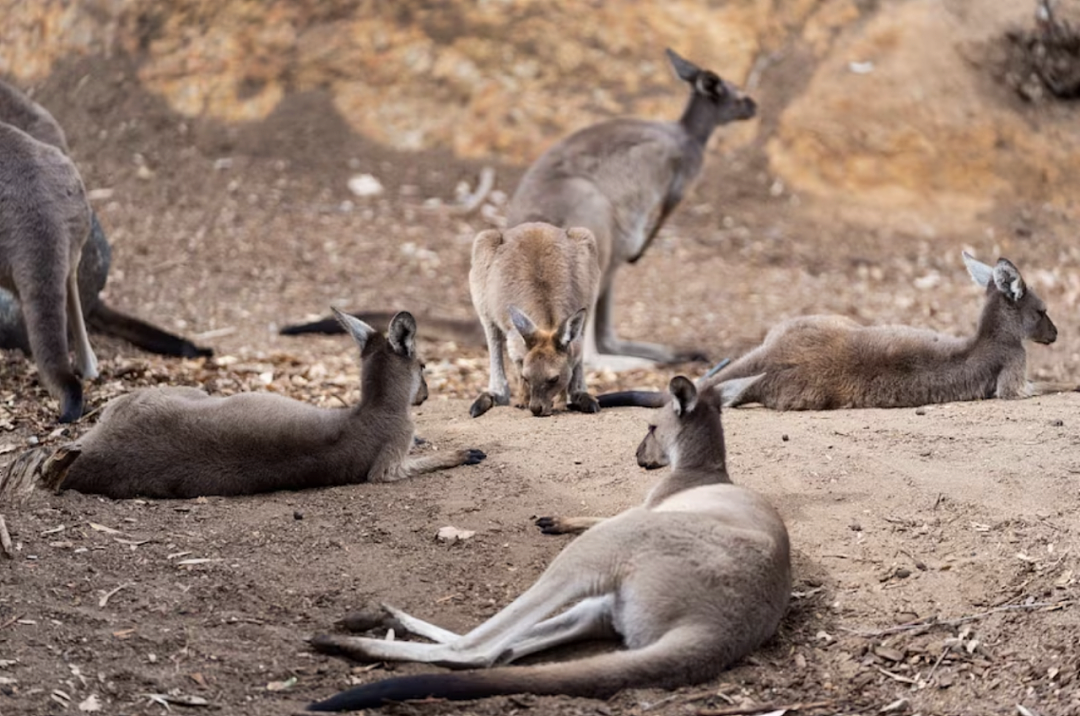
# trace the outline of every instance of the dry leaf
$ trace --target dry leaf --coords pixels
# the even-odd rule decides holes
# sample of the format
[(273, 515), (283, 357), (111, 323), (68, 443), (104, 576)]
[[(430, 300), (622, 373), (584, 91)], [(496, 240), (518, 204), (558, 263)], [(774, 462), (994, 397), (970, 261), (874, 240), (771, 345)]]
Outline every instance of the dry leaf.
[(277, 681), (268, 683), (266, 687), (267, 691), (280, 691), (289, 689), (296, 684), (298, 680), (296, 676), (293, 676), (283, 681)]

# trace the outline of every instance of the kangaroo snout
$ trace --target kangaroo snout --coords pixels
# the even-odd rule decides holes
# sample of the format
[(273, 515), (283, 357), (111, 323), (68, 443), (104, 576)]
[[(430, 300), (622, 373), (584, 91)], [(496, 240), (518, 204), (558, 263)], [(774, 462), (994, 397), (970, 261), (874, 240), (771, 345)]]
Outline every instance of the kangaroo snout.
[(739, 102), (739, 108), (738, 119), (742, 120), (751, 119), (756, 115), (757, 105), (755, 101), (750, 96), (743, 96)]
[(529, 405), (529, 409), (534, 416), (539, 417), (546, 417), (552, 415), (552, 405), (550, 402), (530, 401)]

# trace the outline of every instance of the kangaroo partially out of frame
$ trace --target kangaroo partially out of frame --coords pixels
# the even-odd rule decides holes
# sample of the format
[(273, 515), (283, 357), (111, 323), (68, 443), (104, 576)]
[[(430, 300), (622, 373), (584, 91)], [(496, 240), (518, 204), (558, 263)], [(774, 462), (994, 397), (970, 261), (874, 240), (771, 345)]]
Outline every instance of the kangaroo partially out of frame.
[[(107, 306), (99, 295), (105, 286), (111, 261), (111, 249), (96, 215), (91, 211), (91, 227), (89, 237), (83, 247), (77, 270), (80, 302), (85, 322), (89, 330), (120, 338), (148, 351), (164, 355), (184, 357), (211, 356), (212, 352), (136, 318), (126, 315)], [(66, 137), (62, 129), (49, 112), (10, 84), (0, 81), (0, 122), (17, 127), (36, 139), (69, 154)], [(19, 349), (28, 354), (33, 353), (19, 299), (0, 288), (0, 349)]]
[[(74, 164), (59, 147), (38, 140), (14, 125), (0, 122), (0, 286), (19, 298), (25, 320), (27, 340), (43, 383), (60, 405), (59, 422), (72, 422), (82, 417), (84, 402), (81, 378), (92, 379), (98, 376), (97, 361), (88, 339), (79, 295), (77, 271), (83, 246), (90, 232), (91, 214), (83, 183)], [(68, 351), (69, 330), (74, 343), (76, 362), (73, 368)]]
[(452, 450), (419, 457), (407, 457), (415, 434), (409, 406), (421, 404), (428, 396), (422, 363), (415, 350), (416, 323), (410, 313), (402, 312), (393, 318), (385, 337), (363, 322), (334, 310), (361, 350), (361, 401), (350, 408), (321, 408), (272, 393), (244, 393), (217, 398), (193, 387), (147, 388), (116, 398), (107, 405), (97, 425), (69, 449), (78, 453), (59, 480), (59, 488), (114, 497), (188, 498), (206, 495), (240, 495), (370, 482), (394, 481), (446, 468), (479, 463), (486, 455), (475, 449)]
[[(490, 619), (462, 637), (394, 609), (386, 608), (408, 631), (437, 643), (431, 644), (337, 635), (316, 637), (311, 642), (316, 649), (365, 661), (414, 661), (475, 670), (457, 674), (436, 673), (399, 677), (359, 686), (308, 707), (315, 712), (376, 708), (387, 702), (426, 698), (462, 700), (514, 693), (557, 694), (606, 699), (623, 688), (673, 688), (710, 679), (772, 637), (789, 601), (791, 578), (788, 534), (780, 516), (761, 495), (729, 483), (718, 399), (710, 392), (699, 394), (691, 382), (680, 375), (670, 382), (670, 404), (661, 412), (638, 449), (638, 464), (652, 468), (670, 461), (671, 471), (650, 493), (644, 504), (597, 523), (563, 550), (531, 588)], [(626, 649), (561, 663), (515, 667), (503, 664), (564, 644), (598, 638), (621, 639)]]
[[(904, 326), (864, 326), (842, 316), (812, 316), (793, 318), (771, 329), (760, 346), (703, 381), (701, 386), (729, 393), (724, 405), (756, 403), (778, 410), (821, 410), (845, 408), (888, 408), (996, 398), (1013, 399), (1077, 389), (1076, 383), (1031, 382), (1027, 379), (1025, 340), (1046, 344), (1054, 343), (1058, 331), (1048, 315), (1043, 301), (1026, 284), (1017, 268), (1005, 258), (991, 268), (963, 251), (963, 259), (974, 281), (987, 289), (984, 305), (975, 334), (962, 338)], [(602, 407), (629, 406), (657, 407), (667, 400), (663, 393), (631, 391), (599, 396)], [(760, 375), (746, 390), (728, 390), (731, 386)]]
[(707, 142), (717, 126), (754, 117), (757, 105), (734, 85), (684, 59), (669, 49), (666, 54), (679, 78), (691, 85), (690, 99), (678, 122), (665, 122), (623, 118), (602, 122), (578, 131), (549, 148), (527, 171), (508, 204), (507, 227), (538, 220), (563, 227), (586, 226), (596, 236), (601, 274), (600, 288), (586, 335), (586, 362), (618, 368), (644, 362), (618, 359), (613, 356), (633, 356), (653, 361), (670, 362), (704, 359), (701, 350), (678, 351), (656, 344), (617, 339), (613, 319), (615, 273), (622, 264), (639, 260), (671, 212), (675, 209), (700, 171)]
[(522, 384), (522, 401), (535, 416), (551, 415), (555, 399), (565, 394), (568, 408), (593, 413), (600, 409), (595, 399), (587, 392), (582, 361), (582, 336), (589, 308), (595, 299), (600, 276), (595, 236), (586, 228), (563, 229), (544, 223), (525, 223), (503, 232), (492, 230), (480, 232), (474, 240), (469, 280), (473, 303), (486, 334), (490, 363), (489, 388), (473, 402), (469, 413), (476, 418), (497, 405), (509, 405), (510, 389), (504, 366), (504, 348), (515, 365)]

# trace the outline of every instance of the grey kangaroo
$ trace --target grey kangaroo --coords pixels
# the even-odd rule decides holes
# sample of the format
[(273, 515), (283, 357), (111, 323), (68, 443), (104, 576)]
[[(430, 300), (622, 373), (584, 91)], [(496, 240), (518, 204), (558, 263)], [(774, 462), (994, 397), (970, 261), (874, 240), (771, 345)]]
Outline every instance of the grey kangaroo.
[(579, 226), (588, 228), (596, 236), (601, 272), (600, 289), (586, 334), (586, 361), (616, 367), (639, 365), (644, 361), (618, 360), (602, 353), (665, 362), (704, 359), (700, 350), (678, 351), (656, 344), (621, 340), (614, 335), (613, 294), (616, 270), (624, 263), (639, 260), (669, 215), (677, 206), (702, 167), (705, 146), (716, 126), (754, 117), (757, 104), (730, 83), (684, 59), (669, 49), (667, 55), (679, 78), (691, 85), (690, 99), (678, 122), (664, 122), (625, 118), (603, 122), (578, 131), (551, 147), (527, 170), (508, 206), (507, 226), (538, 220), (564, 227)]
[(359, 483), (394, 481), (441, 469), (481, 462), (485, 453), (475, 449), (454, 450), (410, 458), (414, 427), (408, 406), (422, 403), (428, 397), (422, 363), (415, 350), (416, 321), (404, 311), (392, 319), (386, 337), (362, 322), (335, 310), (361, 351), (361, 401), (356, 407), (333, 409), (319, 408), (272, 393), (243, 393), (227, 397), (212, 397), (199, 389), (184, 387), (148, 388), (119, 397), (107, 405), (98, 424), (70, 448), (77, 455), (58, 479), (60, 488), (115, 497), (188, 498), (204, 495), (238, 495)]
[[(81, 307), (86, 325), (90, 330), (123, 339), (145, 350), (159, 354), (184, 357), (210, 356), (213, 352), (111, 308), (98, 296), (105, 286), (111, 261), (111, 249), (96, 215), (91, 211), (91, 227), (89, 237), (83, 248), (77, 274)], [(36, 139), (69, 154), (65, 133), (49, 112), (10, 84), (0, 81), (0, 121), (21, 129)], [(19, 349), (28, 354), (32, 352), (21, 305), (16, 297), (0, 288), (0, 349)]]
[[(778, 410), (820, 410), (844, 408), (899, 407), (994, 398), (1011, 399), (1076, 389), (1076, 384), (1037, 382), (1027, 380), (1025, 340), (1048, 345), (1056, 340), (1057, 330), (1047, 313), (1045, 303), (1027, 286), (1015, 265), (1002, 258), (992, 268), (963, 252), (963, 259), (974, 281), (987, 289), (983, 309), (975, 334), (962, 338), (904, 326), (865, 327), (842, 316), (811, 316), (789, 319), (770, 330), (762, 345), (701, 382), (704, 388), (715, 387), (727, 394), (725, 405), (756, 403)], [(603, 395), (598, 399), (603, 407), (627, 405), (655, 407), (666, 401), (662, 393), (628, 391)], [(760, 375), (742, 391), (744, 381)]]
[[(390, 701), (431, 698), (461, 700), (516, 693), (557, 694), (604, 699), (627, 687), (673, 688), (710, 679), (772, 637), (789, 601), (791, 577), (788, 534), (780, 516), (761, 495), (729, 483), (718, 399), (710, 392), (700, 393), (682, 376), (671, 379), (669, 404), (660, 413), (638, 449), (638, 464), (654, 468), (670, 462), (671, 470), (650, 493), (644, 504), (597, 523), (562, 551), (531, 588), (490, 619), (462, 637), (387, 606), (387, 610), (409, 632), (436, 642), (432, 644), (347, 636), (318, 636), (311, 641), (316, 649), (365, 661), (415, 661), (473, 670), (458, 674), (433, 673), (393, 678), (360, 686), (308, 707), (315, 712), (376, 708)], [(560, 663), (517, 667), (503, 664), (564, 644), (596, 638), (620, 639), (626, 649)]]
[[(90, 380), (98, 376), (97, 361), (88, 339), (79, 296), (77, 270), (82, 250), (90, 231), (91, 212), (77, 168), (60, 148), (38, 140), (14, 125), (0, 122), (0, 287), (19, 297), (26, 326), (27, 340), (43, 383), (60, 405), (60, 422), (73, 422), (83, 415), (83, 390), (79, 376)], [(69, 330), (74, 343), (76, 362), (73, 368), (68, 352)]]
[(582, 335), (589, 309), (595, 298), (599, 280), (596, 239), (588, 229), (576, 228), (563, 229), (544, 223), (524, 223), (504, 232), (490, 230), (479, 233), (474, 240), (469, 280), (473, 302), (486, 335), (490, 362), (489, 388), (474, 401), (469, 412), (475, 418), (497, 405), (509, 405), (510, 390), (504, 364), (504, 347), (514, 362), (521, 380), (522, 400), (535, 416), (551, 415), (554, 400), (565, 394), (569, 408), (591, 413), (599, 411), (597, 400), (587, 393), (582, 362)]

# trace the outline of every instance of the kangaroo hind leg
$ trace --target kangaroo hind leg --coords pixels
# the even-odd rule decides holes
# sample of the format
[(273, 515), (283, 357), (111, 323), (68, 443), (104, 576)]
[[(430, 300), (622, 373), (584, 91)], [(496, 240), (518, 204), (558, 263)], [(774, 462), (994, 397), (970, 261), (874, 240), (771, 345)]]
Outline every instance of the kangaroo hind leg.
[(68, 328), (73, 340), (76, 359), (75, 369), (84, 379), (93, 380), (99, 376), (98, 365), (96, 357), (90, 345), (79, 294), (77, 272), (78, 256), (72, 256), (73, 266), (67, 277), (67, 316)]

